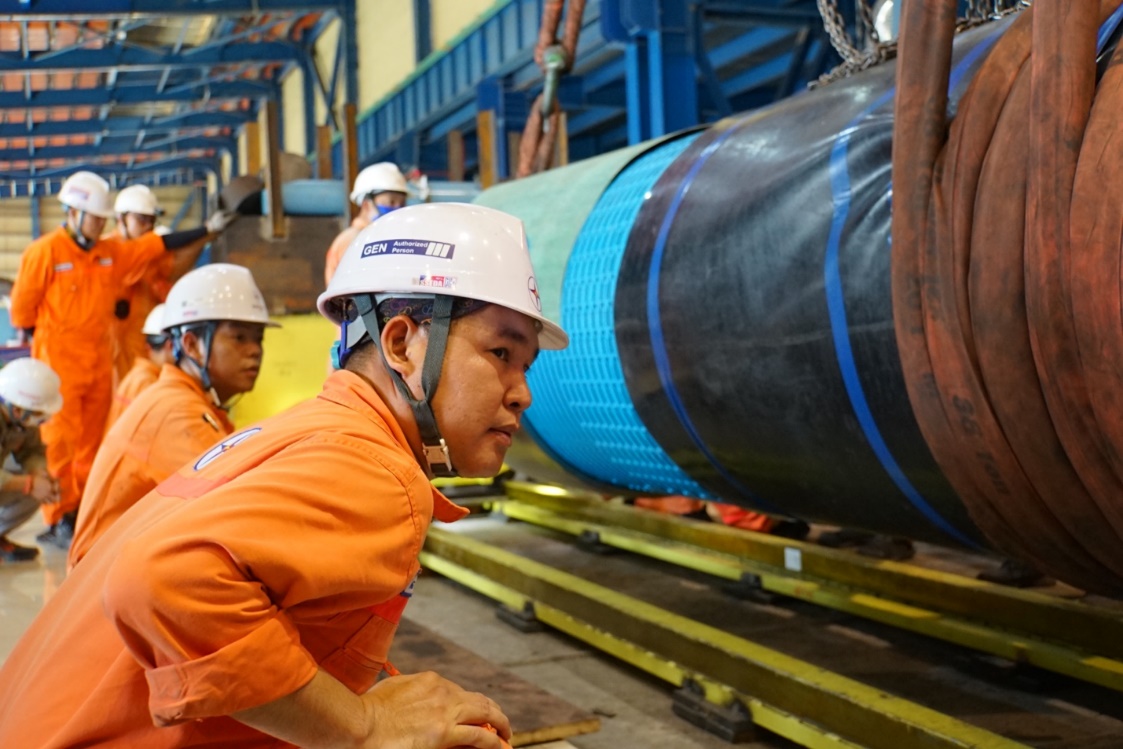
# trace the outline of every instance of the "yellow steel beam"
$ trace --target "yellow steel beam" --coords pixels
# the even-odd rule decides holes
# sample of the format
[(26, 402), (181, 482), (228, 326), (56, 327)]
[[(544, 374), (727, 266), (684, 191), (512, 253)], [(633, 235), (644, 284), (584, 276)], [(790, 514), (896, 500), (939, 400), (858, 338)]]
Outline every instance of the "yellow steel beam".
[(448, 531), (431, 527), (421, 563), (485, 594), (520, 607), (528, 602), (539, 620), (601, 649), (672, 684), (681, 685), (689, 678), (702, 686), (708, 699), (720, 705), (739, 699), (757, 723), (803, 745), (817, 749), (864, 747), (871, 749), (1027, 749), (1019, 743), (762, 646), (527, 559)]
[(787, 571), (648, 535), (557, 515), (549, 510), (519, 502), (498, 502), (498, 509), (508, 517), (577, 536), (587, 532), (596, 532), (602, 544), (733, 581), (741, 580), (746, 573), (757, 575), (764, 590), (831, 608), (1012, 660), (1029, 664), (1123, 692), (1123, 662), (1086, 653), (1068, 646), (1028, 635), (1001, 630), (929, 609), (903, 603), (822, 580), (816, 580)]
[(909, 564), (869, 559), (853, 553), (710, 523), (704, 523), (606, 502), (594, 495), (522, 482), (507, 482), (506, 491), (510, 498), (563, 515), (639, 532), (726, 554), (776, 570), (795, 572), (807, 579), (822, 580), (970, 620), (984, 620), (987, 625), (1068, 644), (1080, 650), (1112, 659), (1123, 659), (1123, 614), (1033, 592), (1006, 587)]

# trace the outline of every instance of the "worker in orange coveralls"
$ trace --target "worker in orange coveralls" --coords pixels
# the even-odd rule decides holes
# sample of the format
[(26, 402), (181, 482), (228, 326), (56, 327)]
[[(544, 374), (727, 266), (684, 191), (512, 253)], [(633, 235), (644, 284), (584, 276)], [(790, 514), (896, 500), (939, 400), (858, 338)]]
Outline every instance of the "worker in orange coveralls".
[(57, 197), (67, 209), (64, 225), (32, 242), (24, 252), (11, 296), (10, 321), (25, 337), (32, 332), (32, 356), (48, 364), (60, 377), (63, 407), (40, 431), (47, 449), (48, 468), (60, 483), (60, 502), (44, 506), (44, 516), (50, 527), (37, 540), (68, 549), (81, 494), (104, 429), (112, 397), (112, 346), (110, 336), (115, 304), (122, 288), (134, 283), (151, 262), (161, 257), (165, 250), (183, 249), (208, 234), (222, 231), (235, 214), (217, 213), (208, 220), (208, 226), (161, 236), (151, 232), (133, 240), (100, 236), (110, 212), (109, 184), (95, 173), (80, 171), (66, 179)]
[(679, 495), (669, 495), (661, 497), (639, 497), (634, 500), (634, 506), (653, 511), (699, 520), (711, 520), (728, 526), (761, 533), (768, 533), (789, 538), (800, 539), (806, 538), (811, 529), (805, 522), (793, 519), (778, 518), (730, 504), (706, 501)]
[(82, 500), (68, 562), (71, 567), (81, 560), (93, 545), (123, 513), (186, 463), (235, 430), (223, 406), (236, 397), (253, 389), (262, 364), (264, 327), (278, 325), (269, 320), (265, 301), (248, 268), (229, 264), (213, 264), (194, 270), (179, 280), (168, 295), (168, 312), (161, 323), (174, 340), (175, 361), (164, 366), (156, 383), (138, 397), (108, 432), (96, 456)]
[(163, 304), (158, 304), (149, 314), (142, 329), (148, 351), (147, 356), (137, 358), (128, 372), (115, 389), (106, 426), (107, 432), (139, 394), (156, 382), (164, 364), (173, 362), (171, 339), (163, 330)]
[[(147, 359), (148, 351), (142, 326), (153, 308), (164, 301), (173, 283), (193, 267), (206, 244), (215, 238), (218, 234), (206, 234), (174, 254), (166, 254), (149, 263), (142, 276), (121, 291), (114, 308), (115, 318), (111, 332), (114, 349), (115, 382), (119, 383), (126, 376), (135, 361)], [(146, 185), (134, 184), (120, 190), (114, 202), (114, 212), (116, 219), (115, 236), (125, 240), (135, 239), (153, 231), (165, 234), (170, 232), (164, 227), (157, 227), (156, 222), (163, 211), (155, 194)]]
[(79, 746), (198, 747), (336, 746), (500, 749), (510, 724), (495, 702), (430, 673), (378, 679), (419, 568), (418, 556), (432, 517), (448, 522), (467, 515), (430, 485), (434, 475), (491, 476), (498, 471), (531, 398), (526, 375), (540, 348), (563, 349), (569, 338), (543, 315), (521, 221), (482, 206), (447, 203), (408, 207), (370, 225), (350, 248), (318, 308), (343, 330), (336, 350), (341, 369), (330, 375), (320, 395), (227, 438), (186, 465), (122, 516), (68, 576), (0, 668), (0, 746), (54, 749)]
[(350, 226), (339, 234), (330, 246), (325, 259), (325, 285), (329, 285), (343, 255), (362, 229), (380, 217), (405, 206), (408, 192), (406, 179), (395, 163), (381, 162), (365, 167), (356, 177), (350, 197), (352, 202), (361, 209)]

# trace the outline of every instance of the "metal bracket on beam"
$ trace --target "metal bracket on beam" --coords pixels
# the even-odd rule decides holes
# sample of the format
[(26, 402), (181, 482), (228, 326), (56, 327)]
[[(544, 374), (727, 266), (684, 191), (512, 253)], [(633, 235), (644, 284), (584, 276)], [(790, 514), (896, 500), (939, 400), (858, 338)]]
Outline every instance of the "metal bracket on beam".
[(727, 594), (739, 599), (766, 605), (775, 603), (777, 596), (765, 589), (761, 576), (754, 573), (744, 572), (738, 581), (723, 585), (722, 590)]
[(525, 634), (541, 632), (545, 629), (543, 623), (538, 619), (532, 602), (526, 601), (522, 609), (515, 609), (502, 603), (496, 610), (496, 614), (499, 619), (519, 631)]
[(680, 688), (673, 693), (672, 709), (675, 715), (731, 743), (741, 743), (756, 740), (758, 731), (749, 712), (741, 702), (735, 700), (726, 706), (717, 705), (707, 700), (704, 689), (693, 679), (687, 679)]

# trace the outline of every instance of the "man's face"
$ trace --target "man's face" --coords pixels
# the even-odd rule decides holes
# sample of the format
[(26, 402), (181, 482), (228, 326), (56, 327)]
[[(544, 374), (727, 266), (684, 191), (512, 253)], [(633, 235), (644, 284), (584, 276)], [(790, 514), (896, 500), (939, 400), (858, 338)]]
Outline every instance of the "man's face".
[[(83, 235), (85, 239), (92, 242), (97, 240), (101, 235), (105, 227), (106, 219), (101, 217), (96, 216), (88, 212), (82, 212), (75, 209), (69, 209), (70, 224), (73, 230)], [(82, 216), (82, 220), (80, 224), (78, 222), (78, 216)]]
[[(498, 473), (525, 411), (532, 401), (526, 375), (538, 352), (538, 335), (534, 322), (525, 315), (497, 305), (489, 305), (453, 322), (438, 388), (432, 406), (441, 434), (448, 445), (452, 462), (459, 475), (466, 477), (490, 477)], [(420, 372), (416, 372), (410, 383), (416, 393), (420, 392)]]
[(407, 194), (393, 191), (387, 191), (376, 194), (374, 198), (368, 198), (363, 201), (362, 212), (367, 221), (371, 221), (382, 213), (379, 207), (384, 208), (396, 209), (404, 207), (407, 201)]
[(134, 239), (140, 237), (154, 229), (157, 217), (143, 214), (129, 212), (118, 215), (118, 227), (119, 231), (124, 238)]
[(397, 209), (405, 206), (407, 199), (406, 194), (399, 192), (390, 191), (377, 194), (374, 199), (375, 206), (383, 206)]
[(217, 325), (212, 343), (208, 371), (212, 385), (221, 402), (225, 402), (234, 396), (252, 390), (259, 373), (263, 356), (264, 325), (255, 323), (224, 321)]

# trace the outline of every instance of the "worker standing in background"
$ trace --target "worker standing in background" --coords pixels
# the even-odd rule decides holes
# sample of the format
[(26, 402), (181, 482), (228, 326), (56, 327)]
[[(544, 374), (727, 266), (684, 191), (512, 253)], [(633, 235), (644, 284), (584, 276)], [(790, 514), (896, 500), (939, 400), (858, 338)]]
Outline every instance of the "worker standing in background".
[(67, 208), (63, 225), (31, 243), (23, 254), (11, 295), (10, 320), (24, 338), (31, 334), (31, 356), (46, 363), (60, 376), (63, 407), (42, 429), (50, 471), (59, 481), (60, 502), (43, 507), (48, 528), (37, 540), (69, 548), (80, 498), (104, 429), (112, 397), (113, 372), (111, 330), (116, 305), (123, 289), (137, 283), (150, 263), (162, 257), (165, 250), (185, 250), (204, 237), (221, 232), (237, 214), (220, 212), (212, 216), (205, 227), (160, 236), (151, 231), (132, 240), (100, 236), (111, 213), (108, 182), (92, 172), (78, 171), (64, 182), (57, 198)]
[(405, 177), (394, 163), (380, 162), (364, 168), (356, 177), (350, 197), (352, 202), (360, 208), (359, 215), (354, 218), (350, 226), (338, 235), (329, 248), (325, 260), (325, 285), (329, 285), (344, 253), (362, 229), (378, 218), (406, 205), (408, 188)]
[(0, 468), (0, 559), (6, 562), (28, 561), (36, 558), (40, 550), (11, 542), (7, 535), (28, 520), (40, 505), (53, 503), (58, 500), (57, 484), (48, 472), (44, 445), (40, 439), (39, 425), (59, 410), (62, 404), (59, 388), (59, 377), (46, 364), (30, 358), (21, 358), (10, 362), (0, 370), (0, 466), (12, 457), (19, 466), (19, 473)]
[[(564, 349), (569, 338), (542, 314), (523, 227), (518, 219), (490, 208), (452, 203), (416, 206), (393, 213), (362, 232), (343, 258), (337, 277), (318, 301), (321, 313), (343, 328), (337, 350), (339, 365), (319, 395), (221, 441), (177, 471), (120, 518), (64, 580), (0, 669), (0, 746), (45, 749), (96, 745), (264, 747), (281, 742), (302, 746), (342, 746), (501, 749), (500, 737), (510, 737), (509, 721), (494, 702), (431, 673), (379, 678), (420, 567), (418, 557), (432, 518), (450, 522), (467, 515), (428, 483), (433, 475), (491, 476), (497, 472), (532, 399), (526, 375), (540, 348)], [(424, 253), (438, 243), (444, 250), (438, 258)]]
[[(174, 254), (165, 254), (150, 263), (138, 280), (123, 289), (114, 307), (115, 318), (112, 330), (114, 354), (115, 383), (119, 384), (129, 371), (134, 361), (147, 359), (148, 351), (142, 327), (151, 310), (165, 299), (172, 284), (194, 266), (203, 249), (217, 234), (207, 234)], [(120, 239), (132, 240), (159, 229), (156, 223), (163, 211), (155, 194), (145, 185), (135, 184), (120, 190), (114, 203), (114, 213), (116, 217), (116, 234)]]
[(107, 433), (97, 453), (82, 500), (67, 563), (73, 567), (120, 516), (175, 471), (234, 430), (224, 406), (235, 397), (253, 389), (263, 358), (262, 342), (265, 326), (279, 326), (269, 320), (265, 302), (248, 269), (232, 264), (211, 264), (187, 273), (171, 289), (161, 327), (171, 337), (175, 358), (162, 369), (155, 384), (139, 395)]
[(107, 432), (140, 393), (156, 382), (163, 366), (174, 361), (171, 338), (164, 330), (163, 319), (164, 304), (158, 304), (148, 315), (142, 329), (146, 344), (147, 356), (136, 358), (132, 366), (115, 390), (106, 426)]

